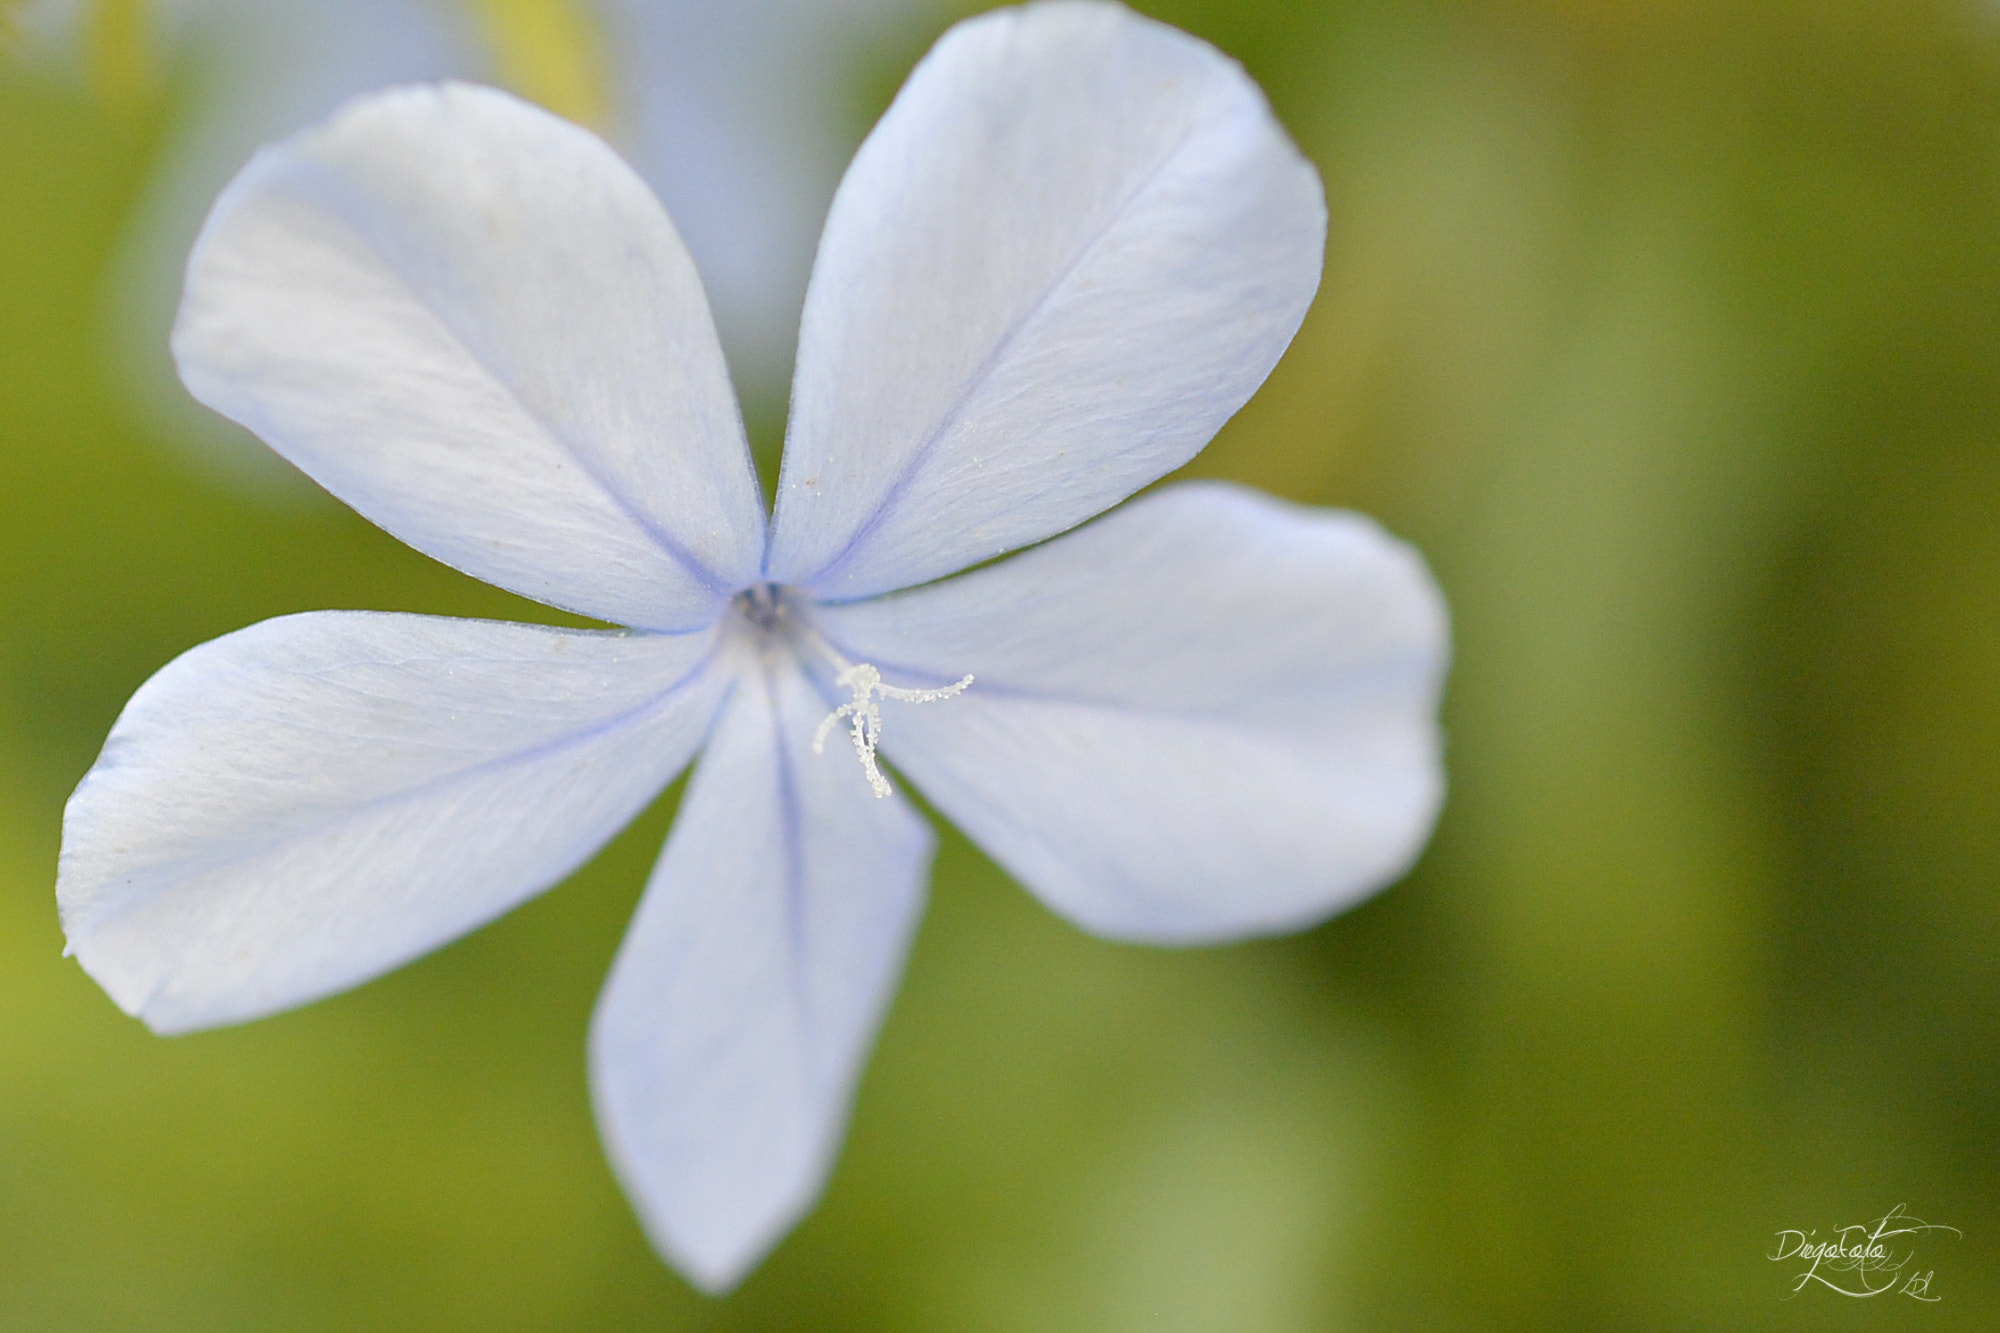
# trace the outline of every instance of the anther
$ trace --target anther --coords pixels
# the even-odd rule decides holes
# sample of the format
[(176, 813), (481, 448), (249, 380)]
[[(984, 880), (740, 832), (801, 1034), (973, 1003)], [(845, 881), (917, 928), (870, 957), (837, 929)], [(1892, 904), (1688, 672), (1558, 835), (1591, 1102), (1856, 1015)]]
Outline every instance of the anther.
[(767, 630), (776, 628), (785, 615), (785, 608), (771, 584), (759, 584), (739, 594), (737, 599), (745, 615), (755, 624)]
[(975, 679), (969, 674), (950, 686), (936, 689), (910, 689), (884, 684), (877, 668), (867, 662), (843, 667), (834, 683), (853, 692), (853, 700), (838, 707), (822, 721), (813, 738), (813, 753), (821, 754), (827, 737), (840, 719), (849, 718), (851, 741), (873, 791), (878, 798), (889, 796), (892, 789), (875, 760), (882, 724), (880, 705), (875, 697), (909, 703), (928, 703), (948, 699), (962, 693)]

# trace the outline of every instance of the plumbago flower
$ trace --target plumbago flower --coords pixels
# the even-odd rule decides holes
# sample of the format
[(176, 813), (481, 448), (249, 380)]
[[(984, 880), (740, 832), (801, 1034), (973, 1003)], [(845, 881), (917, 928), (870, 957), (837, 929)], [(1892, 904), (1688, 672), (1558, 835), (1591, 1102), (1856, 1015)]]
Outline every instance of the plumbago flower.
[(566, 876), (703, 752), (597, 1010), (590, 1040), (593, 1097), (613, 1164), (659, 1249), (707, 1289), (730, 1286), (817, 1197), (920, 910), (934, 835), (878, 768), (878, 754), (1054, 910), (1105, 937), (1166, 943), (1224, 940), (1307, 925), (1402, 873), (1426, 837), (1442, 790), (1434, 711), (1444, 655), (1445, 613), (1419, 558), (1358, 516), (1296, 507), (1224, 484), (1171, 485), (1068, 532), (1191, 457), (1261, 382), (1295, 331), (1317, 285), (1325, 216), (1318, 182), (1240, 69), (1197, 40), (1104, 3), (1045, 3), (965, 22), (939, 41), (861, 149), (834, 198), (805, 305), (787, 450), (769, 526), (700, 285), (670, 221), (636, 176), (591, 134), (498, 92), (451, 84), (375, 94), (255, 158), (218, 201), (193, 255), (173, 346), (187, 384), (390, 533), (482, 579), (628, 630), (592, 631), (363, 612), (284, 616), (191, 650), (139, 690), (68, 807), (58, 891), (70, 949), (119, 1004), (164, 1033), (250, 1019), (341, 990), (442, 944)]

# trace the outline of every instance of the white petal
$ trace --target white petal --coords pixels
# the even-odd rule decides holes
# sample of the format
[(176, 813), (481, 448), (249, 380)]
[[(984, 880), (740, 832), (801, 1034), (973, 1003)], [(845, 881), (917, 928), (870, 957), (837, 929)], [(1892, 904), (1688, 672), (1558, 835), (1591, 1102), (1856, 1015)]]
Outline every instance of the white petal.
[(850, 749), (836, 745), (815, 756), (809, 742), (828, 706), (786, 659), (745, 672), (691, 781), (677, 821), (600, 1001), (592, 1030), (593, 1084), (598, 1117), (613, 1163), (657, 1247), (696, 1283), (713, 1292), (731, 1287), (818, 1196), (841, 1138), (855, 1081), (901, 969), (920, 910), (934, 838), (925, 822), (897, 797), (875, 799)]
[(865, 127), (848, 125), (853, 78), (871, 43), (923, 7), (918, 0), (598, 0), (623, 112), (621, 146), (664, 201), (700, 268), (734, 378), (745, 396), (784, 401), (812, 252), (839, 176)]
[(1189, 459), (1260, 384), (1294, 334), (1318, 284), (1326, 221), (1320, 184), (1240, 68), (1201, 42), (1110, 4), (1048, 3), (997, 12), (954, 27), (920, 65), (857, 156), (836, 196), (809, 289), (768, 574), (828, 598), (853, 599), (937, 577), (1075, 525)]
[(701, 743), (725, 679), (708, 665), (715, 635), (634, 635), (376, 613), (315, 613), (268, 621), (194, 649), (164, 668), (134, 695), (66, 810), (58, 896), (70, 949), (120, 1006), (164, 1033), (244, 1020), (300, 1004), (371, 978), (472, 929), (568, 874), (661, 790)]
[(973, 673), (972, 687), (947, 703), (885, 708), (882, 748), (923, 794), (1052, 907), (1100, 935), (1158, 942), (1219, 939), (1307, 925), (1404, 873), (1426, 839), (1442, 795), (1440, 740), (1434, 718), (1448, 634), (1442, 601), (1417, 554), (1357, 515), (1297, 507), (1219, 483), (1166, 487), (1044, 547), (926, 589), (816, 612), (823, 633), (847, 657), (876, 665), (891, 684), (930, 686)]
[[(144, 7), (145, 25), (158, 40), (147, 55), (155, 72), (193, 71), (193, 78), (175, 81), (172, 114), (108, 276), (115, 304), (107, 331), (127, 390), (149, 426), (187, 447), (198, 462), (225, 472), (235, 481), (300, 487), (299, 476), (254, 438), (191, 400), (175, 372), (167, 346), (191, 245), (218, 194), (258, 147), (315, 122), (358, 93), (398, 83), (449, 76), (478, 77), (490, 71), (468, 16), (458, 5), (392, 0), (156, 0)], [(102, 9), (102, 0), (70, 5), (61, 33), (49, 41), (79, 65), (86, 53), (89, 10)], [(56, 6), (30, 6), (38, 16)]]
[(662, 630), (706, 625), (729, 594), (754, 578), (762, 544), (761, 504), (712, 324), (691, 262), (660, 207), (636, 176), (595, 136), (501, 92), (460, 85), (401, 89), (356, 100), (322, 126), (260, 153), (218, 201), (193, 254), (173, 348), (191, 392), (251, 429), (365, 516), (427, 553), (490, 582), (592, 616)]

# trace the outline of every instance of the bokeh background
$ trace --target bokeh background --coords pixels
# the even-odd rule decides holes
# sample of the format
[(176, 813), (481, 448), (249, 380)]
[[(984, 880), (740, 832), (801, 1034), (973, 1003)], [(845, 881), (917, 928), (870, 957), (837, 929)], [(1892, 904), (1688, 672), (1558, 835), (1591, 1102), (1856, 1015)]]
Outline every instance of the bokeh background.
[[(2000, 4), (1960, 0), (1169, 0), (1140, 6), (1239, 57), (1325, 177), (1333, 219), (1325, 284), (1302, 334), (1265, 389), (1190, 470), (1373, 513), (1426, 551), (1455, 609), (1448, 806), (1430, 851), (1408, 880), (1306, 935), (1219, 950), (1154, 951), (1095, 942), (1048, 914), (958, 836), (946, 834), (929, 911), (824, 1203), (730, 1299), (700, 1298), (651, 1255), (603, 1162), (587, 1107), (582, 1044), (590, 1006), (670, 817), (673, 793), (570, 882), (453, 947), (343, 997), (236, 1030), (154, 1039), (65, 959), (51, 898), (61, 806), (130, 691), (176, 652), (262, 617), (330, 606), (549, 619), (410, 552), (315, 491), (212, 466), (185, 424), (132, 391), (116, 347), (131, 318), (117, 287), (162, 156), (232, 56), (222, 45), (146, 44), (147, 7), (111, 0), (79, 49), (18, 59), (0, 71), (0, 1329), (521, 1329), (1109, 1330), (1992, 1329), (2000, 1291)], [(1776, 1232), (1872, 1220), (1896, 1205), (1963, 1231), (1918, 1246), (1936, 1303), (1786, 1291), (1797, 1266), (1767, 1260)], [(550, 102), (589, 93), (589, 0), (483, 5), (502, 76)], [(840, 59), (844, 142), (856, 141), (932, 37), (973, 5), (915, 3)], [(783, 404), (764, 392), (749, 408), (766, 459), (777, 449)]]

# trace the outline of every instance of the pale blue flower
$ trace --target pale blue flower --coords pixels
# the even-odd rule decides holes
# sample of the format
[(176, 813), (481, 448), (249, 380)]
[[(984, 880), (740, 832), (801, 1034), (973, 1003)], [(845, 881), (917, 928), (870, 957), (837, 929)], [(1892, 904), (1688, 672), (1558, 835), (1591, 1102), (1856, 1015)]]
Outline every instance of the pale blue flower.
[(323, 612), (269, 621), (187, 652), (139, 690), (68, 807), (59, 894), (71, 950), (120, 1005), (164, 1033), (250, 1019), (339, 991), (438, 946), (563, 878), (703, 753), (592, 1023), (592, 1086), (607, 1149), (653, 1240), (701, 1286), (729, 1287), (817, 1197), (920, 910), (934, 835), (876, 768), (875, 751), (1054, 910), (1106, 937), (1167, 943), (1223, 940), (1308, 925), (1402, 873), (1425, 841), (1442, 791), (1434, 711), (1445, 650), (1445, 612), (1419, 557), (1358, 516), (1286, 505), (1227, 484), (1171, 485), (1068, 532), (1190, 458), (1259, 385), (1297, 328), (1317, 286), (1325, 220), (1320, 185), (1240, 68), (1198, 41), (1109, 4), (1048, 2), (960, 24), (922, 62), (850, 167), (830, 210), (805, 306), (787, 451), (769, 527), (699, 282), (667, 216), (637, 177), (593, 135), (498, 92), (456, 85), (384, 92), (257, 156), (218, 202), (195, 250), (173, 345), (188, 386), (388, 531), (481, 579), (630, 630), (585, 631), (389, 614)]

